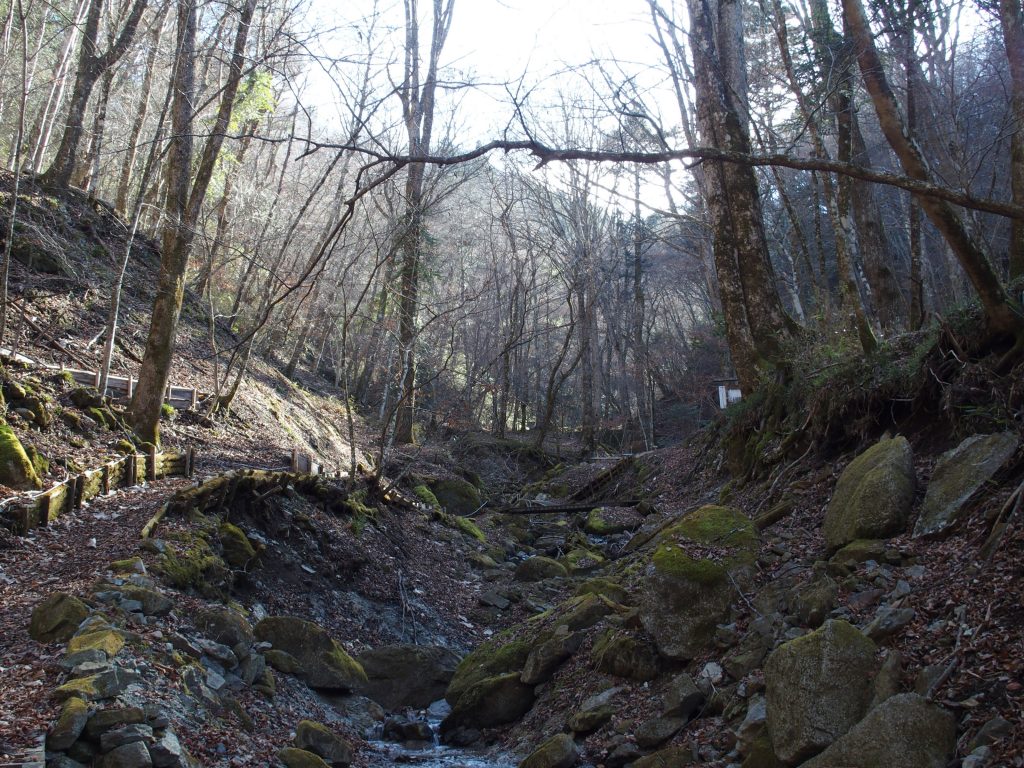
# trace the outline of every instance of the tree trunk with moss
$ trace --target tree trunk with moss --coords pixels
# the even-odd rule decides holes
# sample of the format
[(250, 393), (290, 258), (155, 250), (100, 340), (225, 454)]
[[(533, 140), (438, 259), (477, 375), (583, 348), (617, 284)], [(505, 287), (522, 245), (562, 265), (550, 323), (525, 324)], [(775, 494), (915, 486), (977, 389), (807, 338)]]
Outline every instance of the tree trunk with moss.
[[(781, 366), (781, 346), (797, 326), (782, 308), (770, 260), (757, 181), (752, 166), (710, 161), (705, 164), (706, 195), (713, 236), (713, 251), (731, 357), (742, 387), (747, 393), (755, 389), (763, 377)], [(711, 147), (747, 154), (751, 153), (747, 118), (745, 62), (742, 34), (742, 4), (737, 0), (687, 0), (691, 21), (691, 44), (693, 53), (698, 126), (704, 142)]]
[[(1011, 96), (1010, 103), (1013, 120), (1013, 131), (1011, 137), (1011, 185), (1013, 200), (1018, 206), (1024, 207), (1024, 11), (1020, 0), (1000, 0), (999, 11), (1004, 42), (1011, 78)], [(1009, 251), (1009, 275), (1011, 280), (1024, 278), (1024, 220), (1014, 219), (1011, 225), (1011, 241)]]

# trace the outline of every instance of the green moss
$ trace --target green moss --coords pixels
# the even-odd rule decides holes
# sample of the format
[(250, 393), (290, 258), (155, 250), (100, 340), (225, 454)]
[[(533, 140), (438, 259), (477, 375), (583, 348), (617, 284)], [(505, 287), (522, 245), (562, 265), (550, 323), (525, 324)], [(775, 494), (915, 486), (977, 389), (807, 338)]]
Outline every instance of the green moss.
[(726, 578), (729, 571), (738, 566), (751, 564), (755, 561), (758, 542), (756, 530), (751, 521), (736, 510), (725, 507), (709, 505), (695, 511), (665, 531), (652, 558), (656, 570), (664, 575), (708, 585), (719, 583)]
[(50, 463), (49, 459), (39, 452), (35, 446), (29, 445), (26, 449), (26, 453), (30, 460), (37, 476), (45, 476), (49, 471), (50, 467)]
[(446, 699), (453, 704), (468, 690), (487, 678), (508, 673), (521, 671), (533, 647), (542, 641), (538, 638), (512, 640), (509, 632), (505, 631), (485, 642), (464, 658), (457, 668), (446, 692)]
[(432, 491), (425, 485), (420, 484), (413, 489), (414, 495), (422, 502), (433, 510), (440, 511), (441, 507), (440, 503)]
[(231, 580), (230, 572), (226, 564), (212, 549), (203, 533), (191, 533), (182, 537), (184, 545), (179, 549), (169, 547), (156, 566), (157, 571), (174, 587), (185, 590), (192, 589), (207, 597), (220, 597)]
[(141, 557), (135, 557), (112, 561), (108, 568), (115, 573), (123, 573), (144, 572), (144, 564)]
[(219, 526), (218, 533), (223, 552), (223, 558), (231, 566), (235, 568), (245, 568), (256, 558), (257, 552), (243, 531), (235, 525), (229, 522), (224, 522)]
[(176, 409), (168, 403), (164, 402), (161, 406), (161, 418), (167, 420), (172, 419), (176, 413)]
[(27, 490), (41, 488), (42, 484), (33, 466), (32, 462), (14, 431), (6, 422), (0, 422), (0, 483), (8, 486), (17, 490)]
[(445, 479), (430, 481), (428, 486), (442, 507), (449, 513), (459, 515), (467, 515), (477, 510), (482, 503), (479, 491), (475, 486), (468, 482), (459, 478), (445, 478)]
[(115, 445), (115, 448), (123, 455), (128, 455), (136, 452), (136, 447), (132, 442), (126, 439), (119, 439)]
[(98, 424), (106, 428), (109, 428), (110, 424), (108, 420), (108, 415), (104, 410), (98, 407), (88, 407), (84, 412)]
[(89, 633), (72, 637), (68, 643), (67, 650), (68, 656), (86, 650), (98, 650), (104, 652), (109, 659), (117, 655), (124, 646), (125, 642), (121, 633), (108, 626)]

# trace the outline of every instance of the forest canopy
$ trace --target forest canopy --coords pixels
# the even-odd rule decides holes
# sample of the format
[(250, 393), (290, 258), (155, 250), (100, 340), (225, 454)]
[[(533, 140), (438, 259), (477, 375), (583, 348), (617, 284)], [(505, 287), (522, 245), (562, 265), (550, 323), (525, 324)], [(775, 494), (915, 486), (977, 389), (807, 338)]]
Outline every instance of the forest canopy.
[[(653, 447), (656, 422), (684, 430), (715, 408), (714, 384), (736, 380), (745, 394), (790, 375), (791, 359), (808, 349), (869, 356), (897, 335), (920, 329), (971, 303), (984, 319), (973, 345), (1011, 365), (1024, 353), (1024, 137), (1024, 20), (1020, 0), (841, 0), (631, 0), (619, 43), (582, 53), (571, 28), (557, 31), (576, 60), (555, 60), (542, 48), (523, 65), (465, 43), (487, 12), (450, 0), (327, 4), (316, 1), (12, 0), (0, 4), (0, 143), (15, 194), (5, 196), (1, 318), (5, 316), (19, 194), (76, 189), (120, 215), (128, 245), (107, 254), (123, 278), (110, 287), (104, 378), (117, 336), (121, 285), (138, 238), (157, 240), (162, 253), (152, 320), (130, 411), (139, 437), (155, 442), (184, 296), (192, 296), (210, 315), (213, 411), (228, 410), (255, 355), (274, 363), (291, 379), (309, 370), (329, 375), (341, 397), (380, 417), (380, 447), (417, 441), (426, 430), (467, 427), (528, 434), (538, 446), (553, 432), (575, 432), (585, 452), (609, 440), (631, 449)], [(518, 31), (538, 5), (525, 2), (494, 6), (497, 19), (519, 10)], [(233, 334), (231, 344), (218, 343), (217, 329)]]

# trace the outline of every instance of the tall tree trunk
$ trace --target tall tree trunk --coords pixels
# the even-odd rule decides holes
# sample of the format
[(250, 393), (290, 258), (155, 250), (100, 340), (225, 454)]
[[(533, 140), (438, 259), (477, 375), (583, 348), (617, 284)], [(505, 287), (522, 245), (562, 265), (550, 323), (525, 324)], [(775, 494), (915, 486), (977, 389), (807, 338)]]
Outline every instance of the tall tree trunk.
[(189, 183), (193, 152), (192, 132), (197, 16), (196, 0), (180, 0), (178, 7), (177, 53), (173, 77), (175, 92), (172, 108), (172, 140), (168, 151), (167, 174), (166, 224), (162, 236), (163, 249), (149, 331), (138, 384), (129, 409), (132, 427), (143, 440), (154, 443), (159, 441), (158, 426), (164, 391), (168, 381), (184, 290), (184, 280), (197, 222), (229, 122), (243, 68), (246, 43), (255, 7), (255, 0), (247, 0), (241, 10), (228, 75), (222, 92), (217, 115), (203, 150), (191, 188)]
[[(714, 256), (730, 352), (741, 386), (747, 393), (756, 388), (761, 378), (778, 367), (781, 361), (781, 346), (796, 327), (782, 307), (769, 257), (760, 197), (753, 169), (746, 165), (710, 161), (705, 172), (708, 210), (711, 218)], [(745, 58), (743, 47), (741, 4), (740, 0), (688, 0), (691, 22), (691, 43), (693, 52), (698, 126), (707, 145), (749, 155), (751, 151), (747, 125)]]
[[(407, 444), (413, 442), (416, 398), (416, 366), (415, 351), (419, 302), (421, 249), (423, 236), (424, 198), (424, 165), (414, 162), (408, 168), (405, 189), (406, 212), (402, 246), (402, 263), (399, 273), (399, 339), (401, 374), (400, 404), (396, 415), (394, 441)], [(415, 156), (430, 153), (439, 60), (450, 28), (454, 0), (433, 0), (432, 32), (425, 75), (421, 82), (420, 71), (419, 28), (417, 0), (405, 0), (406, 23), (405, 78), (399, 89), (410, 155)]]
[(115, 43), (103, 55), (97, 52), (99, 26), (104, 0), (92, 0), (84, 30), (75, 82), (70, 99), (66, 125), (54, 160), (41, 179), (47, 185), (65, 187), (69, 185), (76, 165), (78, 144), (84, 130), (85, 114), (91, 92), (98, 78), (122, 57), (129, 47), (148, 0), (135, 0)]
[[(951, 204), (933, 197), (919, 196), (918, 200), (924, 212), (943, 237), (970, 280), (983, 306), (990, 334), (1024, 340), (1024, 316), (1019, 305), (1011, 298), (985, 253), (974, 239)], [(872, 100), (882, 131), (908, 177), (922, 181), (932, 181), (931, 168), (922, 151), (907, 129), (877, 51), (861, 0), (841, 0), (847, 29), (857, 47), (857, 58), (867, 90)]]
[[(1011, 78), (1011, 96), (1010, 105), (1013, 118), (1013, 132), (1011, 138), (1011, 184), (1013, 200), (1018, 206), (1024, 207), (1024, 11), (1020, 0), (1000, 0), (999, 7), (1001, 25)], [(1009, 273), (1011, 281), (1024, 277), (1024, 221), (1015, 218), (1012, 223), (1009, 257)]]

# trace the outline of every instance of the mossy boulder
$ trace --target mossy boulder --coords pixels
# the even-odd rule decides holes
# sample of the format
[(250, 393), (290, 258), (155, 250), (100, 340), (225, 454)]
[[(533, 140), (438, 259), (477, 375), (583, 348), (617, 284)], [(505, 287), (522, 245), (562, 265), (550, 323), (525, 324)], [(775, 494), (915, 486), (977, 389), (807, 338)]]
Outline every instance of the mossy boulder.
[(520, 563), (516, 568), (514, 577), (517, 581), (534, 582), (550, 578), (563, 577), (568, 576), (568, 571), (564, 565), (550, 558), (542, 556), (534, 556)]
[(954, 756), (956, 748), (956, 722), (953, 716), (916, 694), (908, 693), (894, 696), (875, 707), (868, 715), (817, 757), (801, 764), (801, 768), (890, 768), (895, 765), (904, 768), (945, 768)]
[(293, 656), (300, 665), (299, 675), (311, 688), (342, 691), (355, 691), (367, 682), (366, 674), (360, 664), (350, 657), (340, 645), (322, 628), (315, 623), (288, 616), (263, 618), (255, 627), (255, 635), (258, 640), (271, 643), (274, 649), (281, 650)]
[(501, 633), (478, 646), (459, 663), (445, 693), (446, 700), (454, 707), (468, 691), (485, 679), (499, 675), (515, 672), (517, 676), (523, 669), (532, 649), (543, 641), (536, 638), (518, 639), (511, 639), (508, 633)]
[(13, 430), (6, 421), (0, 421), (0, 483), (16, 490), (32, 490), (41, 488), (42, 484), (28, 455), (22, 444)]
[(118, 654), (125, 645), (124, 637), (121, 632), (112, 627), (99, 625), (73, 637), (68, 641), (67, 654), (71, 655), (90, 650), (102, 651), (108, 658), (112, 658)]
[(296, 728), (295, 746), (299, 749), (312, 752), (321, 758), (328, 764), (337, 768), (342, 768), (349, 765), (352, 761), (353, 754), (351, 746), (347, 741), (323, 724), (308, 720), (302, 720)]
[(727, 618), (730, 604), (737, 595), (737, 589), (749, 581), (760, 544), (758, 534), (752, 522), (738, 510), (727, 507), (708, 505), (696, 510), (664, 531), (659, 537), (644, 576), (640, 598), (640, 616), (644, 627), (656, 643), (660, 652), (671, 659), (691, 660), (709, 644), (718, 625)]
[(58, 719), (48, 731), (45, 744), (47, 751), (64, 751), (70, 748), (82, 733), (89, 719), (90, 714), (88, 704), (80, 698), (72, 696), (65, 701)]
[(534, 647), (527, 659), (521, 674), (521, 681), (530, 685), (536, 685), (547, 681), (554, 675), (558, 668), (580, 648), (583, 640), (582, 633), (570, 633), (564, 630), (555, 633), (550, 639)]
[(880, 563), (885, 559), (888, 549), (884, 540), (870, 539), (857, 539), (839, 549), (830, 559), (830, 563), (846, 566), (852, 566), (872, 560)]
[(278, 751), (277, 758), (287, 768), (329, 768), (328, 764), (320, 757), (312, 752), (294, 747), (287, 747)]
[(218, 535), (223, 553), (223, 558), (232, 568), (244, 569), (256, 558), (257, 552), (244, 532), (237, 526), (228, 522), (224, 522), (219, 526)]
[(441, 647), (421, 646), (400, 644), (374, 648), (359, 655), (357, 659), (366, 673), (368, 681), (361, 689), (362, 693), (391, 711), (397, 711), (406, 707), (421, 709), (428, 707), (431, 703), (443, 697), (459, 663), (459, 659), (451, 650)]
[(214, 641), (232, 647), (241, 644), (249, 646), (254, 642), (255, 636), (251, 625), (247, 619), (238, 611), (226, 606), (211, 606), (200, 610), (195, 617), (195, 625), (205, 636)]
[(772, 653), (765, 665), (768, 731), (777, 756), (785, 763), (797, 764), (820, 752), (845, 733), (864, 716), (871, 699), (874, 677), (878, 669), (875, 644), (857, 629), (845, 621), (830, 620), (814, 632), (783, 644)]
[(59, 592), (50, 595), (35, 607), (32, 613), (29, 628), (30, 637), (39, 642), (65, 642), (73, 636), (82, 622), (89, 616), (90, 610), (88, 606), (77, 598), (65, 593)]
[(906, 529), (915, 492), (916, 483), (911, 446), (904, 436), (883, 439), (854, 459), (841, 475), (825, 514), (823, 529), (828, 551), (834, 551), (857, 539), (885, 538), (901, 533)]
[(576, 765), (579, 759), (579, 751), (572, 737), (568, 734), (560, 733), (547, 739), (533, 752), (519, 764), (519, 768), (571, 768)]
[(584, 573), (589, 572), (599, 567), (605, 562), (605, 558), (601, 553), (589, 548), (578, 547), (569, 551), (560, 561), (570, 573)]
[(657, 677), (659, 670), (659, 662), (657, 653), (650, 645), (621, 630), (609, 630), (593, 647), (592, 655), (597, 669), (605, 673), (638, 681), (649, 681)]
[(950, 527), (958, 520), (967, 501), (979, 489), (998, 471), (1015, 452), (1019, 443), (1018, 435), (1007, 432), (988, 435), (977, 435), (967, 438), (955, 448), (943, 454), (938, 461), (927, 489), (921, 512), (914, 529), (914, 537), (938, 533)]
[(575, 595), (602, 595), (616, 603), (629, 606), (631, 599), (628, 590), (616, 581), (608, 578), (595, 577), (584, 580), (576, 589)]
[(447, 512), (454, 515), (463, 516), (473, 513), (481, 506), (482, 502), (479, 490), (471, 483), (460, 478), (446, 478), (429, 481), (428, 485), (436, 500)]
[(479, 729), (515, 722), (528, 712), (532, 706), (535, 698), (534, 687), (521, 682), (519, 672), (511, 672), (482, 679), (463, 693), (452, 706), (452, 711), (441, 724), (441, 733), (445, 735), (459, 728)]

